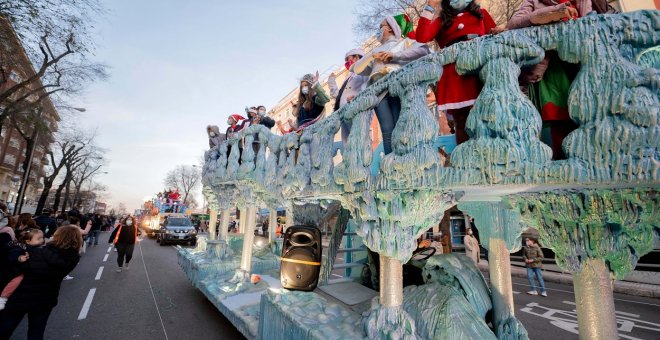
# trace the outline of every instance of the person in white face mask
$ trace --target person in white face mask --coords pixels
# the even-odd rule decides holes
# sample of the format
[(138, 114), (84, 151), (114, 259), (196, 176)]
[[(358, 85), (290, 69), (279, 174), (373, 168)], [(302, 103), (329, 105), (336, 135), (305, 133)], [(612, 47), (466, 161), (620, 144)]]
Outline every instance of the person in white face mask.
[[(129, 269), (129, 263), (132, 257), (135, 243), (136, 243), (138, 235), (138, 229), (135, 224), (135, 218), (129, 215), (120, 222), (110, 236), (109, 243), (114, 243), (118, 253), (117, 263), (119, 268), (115, 271), (120, 272)], [(125, 260), (125, 266), (123, 265)]]
[(224, 140), (224, 134), (220, 134), (219, 131), (219, 127), (215, 125), (208, 125), (206, 129), (209, 141), (209, 148), (213, 148), (220, 144), (221, 141)]
[(298, 100), (297, 105), (297, 111), (293, 113), (297, 120), (297, 129), (303, 128), (316, 121), (323, 113), (325, 105), (330, 99), (322, 87), (319, 82), (319, 75), (317, 71), (315, 75), (307, 74), (302, 78), (300, 83)]

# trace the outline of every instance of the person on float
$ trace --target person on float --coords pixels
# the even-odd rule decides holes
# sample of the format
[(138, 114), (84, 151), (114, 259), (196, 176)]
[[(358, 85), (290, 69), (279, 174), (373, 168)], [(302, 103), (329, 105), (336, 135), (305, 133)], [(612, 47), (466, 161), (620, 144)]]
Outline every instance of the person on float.
[[(129, 215), (121, 221), (119, 225), (110, 235), (108, 243), (113, 243), (117, 250), (118, 255), (117, 260), (118, 268), (116, 271), (120, 273), (123, 270), (129, 270), (129, 263), (132, 258), (134, 247), (138, 237), (138, 229), (135, 225), (135, 222), (133, 217)], [(125, 260), (125, 266), (123, 265)]]
[[(523, 69), (519, 78), (523, 92), (527, 93), (541, 115), (543, 126), (541, 133), (541, 140), (553, 149), (553, 159), (566, 159), (562, 149), (562, 141), (570, 132), (577, 128), (577, 124), (570, 119), (567, 100), (570, 85), (579, 70), (579, 66), (562, 61), (556, 51), (546, 51), (543, 61), (530, 68)], [(525, 0), (521, 7), (516, 11), (507, 24), (507, 29), (515, 29), (538, 25), (550, 24), (569, 20), (573, 20), (592, 12), (592, 0)]]
[[(287, 121), (288, 127), (285, 127), (283, 123), (282, 122), (278, 120), (276, 124), (281, 135), (286, 135), (284, 134), (290, 133), (296, 130), (297, 128), (296, 123), (294, 119), (288, 118)], [(289, 103), (292, 105), (292, 109), (290, 114), (291, 116), (296, 117), (298, 111), (297, 107), (297, 103), (296, 103), (292, 101)]]
[[(340, 87), (338, 86), (336, 80), (336, 75), (332, 72), (328, 79), (328, 83), (330, 90), (330, 94), (335, 100), (335, 102), (333, 110), (336, 111), (348, 103), (363, 90), (367, 86), (368, 78), (367, 76), (358, 75), (353, 72), (350, 72), (350, 67), (365, 55), (362, 49), (356, 48), (357, 49), (352, 49), (345, 54), (345, 61), (344, 66), (349, 71), (348, 75)], [(346, 145), (348, 136), (350, 132), (351, 122), (341, 122), (341, 136), (343, 145)]]
[(218, 146), (220, 143), (224, 138), (224, 136), (219, 133), (219, 127), (215, 125), (208, 125), (206, 129), (209, 141), (209, 148), (212, 149)]
[[(265, 106), (261, 106), (246, 108), (246, 111), (248, 115), (248, 119), (243, 122), (244, 128), (249, 126), (258, 125), (266, 126), (269, 130), (275, 126), (275, 121), (271, 118), (266, 115), (266, 110)], [(258, 135), (254, 135), (253, 148), (255, 155), (258, 153), (260, 143)]]
[(309, 74), (304, 75), (300, 82), (297, 106), (297, 111), (293, 111), (296, 118), (296, 124), (298, 131), (312, 124), (321, 118), (325, 105), (330, 99), (330, 98), (320, 84), (318, 71), (315, 75)]
[[(413, 25), (405, 14), (394, 16), (388, 16), (382, 20), (377, 36), (381, 44), (351, 66), (351, 70), (357, 74), (368, 77), (368, 86), (371, 84), (404, 65), (428, 54), (431, 50), (425, 45), (419, 44), (412, 40), (407, 38), (413, 36)], [(400, 99), (386, 92), (381, 95), (381, 99), (375, 108), (383, 139), (384, 154), (388, 154), (392, 152), (391, 139), (393, 130), (398, 120), (401, 109)]]
[[(227, 140), (243, 129), (244, 124), (240, 123), (246, 119), (246, 118), (238, 114), (234, 114), (228, 117), (227, 122), (228, 127), (225, 134), (225, 139)], [(239, 164), (242, 152), (242, 146), (239, 142)], [(227, 144), (227, 156), (229, 156), (231, 152), (231, 145)]]
[[(474, 0), (429, 0), (421, 15), (415, 32), (417, 41), (421, 43), (427, 43), (435, 40), (440, 48), (446, 48), (456, 43), (469, 40), (487, 34), (501, 32), (488, 12), (480, 7)], [(453, 119), (457, 145), (470, 139), (465, 130), (468, 114), (482, 88), (478, 75), (458, 75), (455, 64), (448, 64), (443, 67), (442, 75), (436, 86), (436, 100), (439, 112), (446, 112), (449, 121)]]

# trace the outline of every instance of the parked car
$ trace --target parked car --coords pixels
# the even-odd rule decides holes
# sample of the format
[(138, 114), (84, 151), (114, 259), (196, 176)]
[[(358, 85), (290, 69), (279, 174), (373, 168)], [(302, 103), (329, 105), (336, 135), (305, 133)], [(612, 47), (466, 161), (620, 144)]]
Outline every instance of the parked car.
[(184, 215), (178, 215), (172, 214), (164, 221), (159, 233), (157, 233), (157, 241), (162, 246), (175, 243), (179, 244), (186, 243), (191, 245), (195, 245), (197, 240), (197, 232), (190, 219)]

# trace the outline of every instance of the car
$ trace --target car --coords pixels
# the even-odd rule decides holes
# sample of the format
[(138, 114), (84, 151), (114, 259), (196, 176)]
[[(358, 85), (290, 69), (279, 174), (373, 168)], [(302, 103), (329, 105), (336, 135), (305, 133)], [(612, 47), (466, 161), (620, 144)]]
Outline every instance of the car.
[(157, 235), (157, 240), (160, 244), (162, 246), (169, 244), (185, 244), (196, 245), (197, 239), (197, 232), (190, 219), (184, 215), (176, 215), (172, 214), (164, 221), (159, 233)]

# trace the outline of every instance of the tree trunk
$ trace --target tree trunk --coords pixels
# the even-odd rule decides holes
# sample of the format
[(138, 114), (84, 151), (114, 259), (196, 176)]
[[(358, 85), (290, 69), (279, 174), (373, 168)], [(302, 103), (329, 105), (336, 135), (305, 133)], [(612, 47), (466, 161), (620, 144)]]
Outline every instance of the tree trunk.
[(52, 209), (54, 210), (52, 211), (58, 211), (59, 207), (60, 199), (61, 201), (62, 192), (67, 185), (70, 180), (70, 176), (66, 176), (62, 182), (58, 187), (55, 194), (55, 197)]
[(70, 180), (68, 181), (67, 181), (64, 199), (61, 212), (64, 213), (66, 212), (67, 205), (69, 204), (70, 198), (70, 186), (71, 180)]
[(52, 188), (53, 181), (49, 181), (45, 180), (44, 183), (44, 187), (42, 192), (39, 198), (35, 213), (35, 215), (39, 215), (43, 209), (48, 198), (50, 189)]

